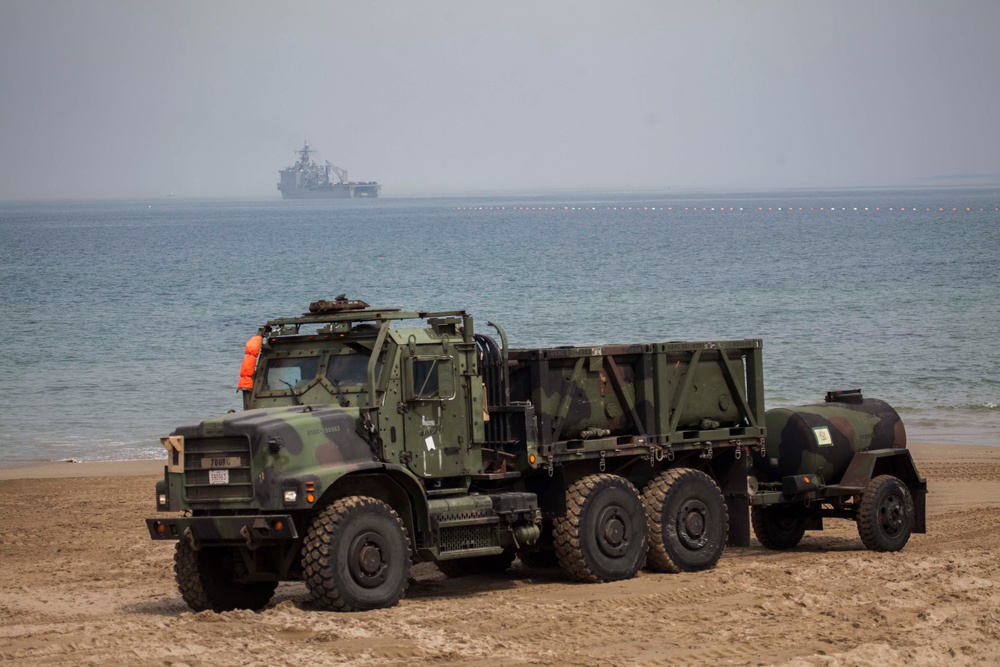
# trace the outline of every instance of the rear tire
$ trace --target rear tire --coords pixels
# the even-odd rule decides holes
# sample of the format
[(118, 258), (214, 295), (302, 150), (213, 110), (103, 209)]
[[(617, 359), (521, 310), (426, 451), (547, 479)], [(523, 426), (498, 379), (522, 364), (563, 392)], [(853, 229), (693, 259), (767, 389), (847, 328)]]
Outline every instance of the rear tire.
[(352, 496), (335, 501), (312, 520), (305, 539), (302, 558), (303, 578), (316, 605), (325, 610), (354, 611), (393, 607), (402, 598), (409, 583), (410, 547), (405, 528), (396, 512), (386, 503), (370, 497)]
[(909, 490), (902, 481), (892, 475), (881, 475), (871, 480), (864, 492), (856, 517), (860, 537), (868, 549), (881, 552), (893, 552), (901, 550), (907, 542), (912, 532), (915, 521), (914, 504)]
[(774, 550), (784, 550), (793, 548), (800, 542), (805, 532), (805, 518), (799, 508), (778, 505), (770, 507), (751, 507), (751, 519), (754, 532), (757, 538), (764, 547)]
[(697, 571), (714, 567), (724, 551), (728, 528), (728, 514), (724, 497), (712, 478), (700, 471), (684, 467), (667, 470), (650, 481), (643, 496), (649, 523), (649, 543), (648, 566), (657, 571), (675, 573), (682, 571)]
[(602, 582), (630, 579), (641, 569), (646, 556), (648, 533), (643, 504), (637, 490), (628, 480), (612, 474), (595, 474), (583, 478), (572, 484), (566, 492), (566, 516), (554, 518), (553, 527), (555, 553), (561, 567), (572, 578), (579, 581)]
[(480, 574), (499, 574), (509, 569), (515, 558), (514, 550), (509, 550), (500, 554), (485, 556), (452, 559), (440, 561), (436, 563), (439, 570), (449, 577), (455, 578)]
[(240, 581), (245, 577), (246, 569), (241, 556), (236, 548), (205, 548), (195, 551), (187, 541), (183, 539), (176, 544), (174, 560), (175, 577), (182, 597), (191, 609), (197, 612), (209, 610), (220, 612), (242, 609), (259, 610), (266, 606), (276, 590), (277, 581), (251, 582)]

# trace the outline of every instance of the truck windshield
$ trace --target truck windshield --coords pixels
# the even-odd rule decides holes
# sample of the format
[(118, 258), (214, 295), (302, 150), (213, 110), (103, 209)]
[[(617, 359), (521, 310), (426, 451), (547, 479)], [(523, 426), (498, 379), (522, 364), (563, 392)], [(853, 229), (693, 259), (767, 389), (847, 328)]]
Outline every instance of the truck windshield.
[[(335, 385), (343, 386), (362, 385), (367, 384), (367, 368), (370, 358), (369, 354), (356, 353), (351, 354), (331, 356), (326, 373), (327, 379)], [(381, 369), (381, 360), (376, 361), (375, 376), (377, 380)]]
[(263, 390), (285, 390), (296, 389), (315, 378), (319, 367), (320, 356), (305, 356), (301, 357), (268, 359)]

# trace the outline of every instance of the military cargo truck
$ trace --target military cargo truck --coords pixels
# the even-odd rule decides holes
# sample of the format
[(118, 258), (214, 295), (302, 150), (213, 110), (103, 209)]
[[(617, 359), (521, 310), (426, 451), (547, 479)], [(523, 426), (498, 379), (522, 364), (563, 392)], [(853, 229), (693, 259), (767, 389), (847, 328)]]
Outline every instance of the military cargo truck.
[(181, 594), (193, 609), (261, 608), (281, 580), (304, 580), (320, 608), (351, 610), (390, 606), (404, 594), (412, 562), (433, 561), (450, 575), (505, 570), (519, 552), (528, 561), (558, 563), (574, 580), (607, 581), (631, 578), (646, 563), (661, 571), (697, 570), (714, 566), (727, 542), (744, 545), (749, 539), (747, 449), (764, 445), (761, 341), (755, 340), (510, 350), (503, 329), (492, 323), (499, 339), (477, 332), (467, 312), (402, 312), (344, 299), (312, 303), (308, 314), (268, 321), (248, 345), (242, 377), (245, 409), (177, 429), (162, 441), (169, 455), (164, 478), (157, 486), (158, 509), (189, 514), (147, 521), (153, 538), (177, 540), (175, 567)]
[(146, 520), (152, 539), (176, 540), (175, 574), (182, 597), (194, 610), (260, 609), (268, 603), (279, 581), (303, 580), (318, 608), (347, 611), (393, 606), (404, 595), (413, 563), (430, 560), (449, 576), (504, 571), (518, 557), (530, 564), (557, 564), (573, 579), (593, 583), (629, 579), (643, 566), (662, 572), (695, 571), (714, 566), (726, 547), (750, 544), (750, 503), (755, 503), (755, 524), (766, 525), (783, 508), (809, 528), (817, 528), (816, 504), (836, 495), (777, 492), (786, 470), (761, 476), (755, 489), (749, 486), (751, 452), (771, 460), (766, 436), (760, 339), (525, 349), (510, 349), (503, 329), (490, 321), (496, 337), (475, 331), (473, 317), (464, 311), (412, 312), (377, 308), (343, 297), (313, 303), (304, 315), (268, 321), (247, 344), (240, 382), (244, 409), (182, 427), (162, 439), (169, 460), (156, 489), (157, 510), (173, 515)]

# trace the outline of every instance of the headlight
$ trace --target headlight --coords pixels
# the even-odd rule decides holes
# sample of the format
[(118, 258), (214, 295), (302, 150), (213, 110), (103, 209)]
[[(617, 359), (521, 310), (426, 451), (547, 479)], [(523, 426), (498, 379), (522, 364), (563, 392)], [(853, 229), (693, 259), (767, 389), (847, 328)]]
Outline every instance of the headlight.
[(168, 502), (166, 494), (162, 493), (158, 495), (158, 502), (159, 506), (166, 506)]
[(284, 490), (284, 503), (295, 503), (297, 500), (297, 490)]

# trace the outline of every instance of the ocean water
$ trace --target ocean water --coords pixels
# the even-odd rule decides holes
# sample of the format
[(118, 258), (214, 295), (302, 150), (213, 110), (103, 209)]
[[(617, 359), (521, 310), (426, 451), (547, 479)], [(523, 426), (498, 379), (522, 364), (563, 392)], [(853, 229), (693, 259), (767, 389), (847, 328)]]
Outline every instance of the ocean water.
[(819, 402), (827, 390), (861, 388), (866, 395), (885, 399), (901, 413), (912, 440), (1000, 445), (1000, 195), (993, 189), (680, 194), (571, 194), (314, 202), (160, 200), (116, 202), (1, 203), (0, 211), (0, 466), (52, 460), (111, 460), (162, 457), (158, 438), (177, 426), (241, 406), (236, 387), (245, 342), (267, 318), (303, 313), (310, 301), (343, 293), (379, 305), (416, 310), (465, 309), (475, 314), (480, 331), (490, 319), (505, 327), (513, 347), (762, 337), (767, 407)]

